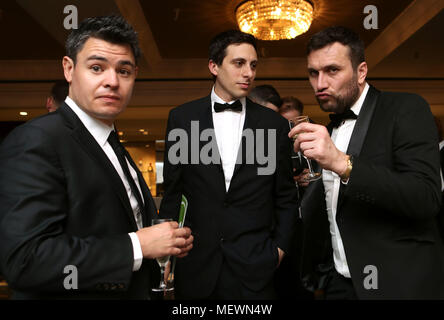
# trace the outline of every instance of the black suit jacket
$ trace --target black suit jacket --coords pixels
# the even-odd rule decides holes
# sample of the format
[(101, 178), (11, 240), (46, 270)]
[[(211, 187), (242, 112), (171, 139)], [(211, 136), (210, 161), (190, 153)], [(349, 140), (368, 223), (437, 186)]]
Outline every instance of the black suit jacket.
[[(359, 299), (421, 299), (443, 297), (444, 282), (443, 253), (434, 218), (439, 210), (441, 199), (440, 191), (438, 143), (435, 124), (428, 104), (420, 97), (414, 94), (381, 92), (370, 87), (353, 132), (347, 153), (354, 156), (353, 170), (347, 185), (341, 184), (338, 202), (336, 220), (342, 239), (354, 287)], [(302, 213), (304, 229), (302, 276), (306, 286), (312, 289), (323, 285), (324, 278), (319, 276), (332, 261), (331, 240), (325, 202), (323, 183), (321, 179), (308, 187), (302, 201)], [(370, 275), (375, 275), (372, 265), (377, 269), (377, 289), (366, 289), (365, 283)]]
[[(0, 150), (0, 260), (3, 274), (15, 293), (15, 298), (146, 298), (149, 291), (149, 261), (145, 259), (139, 272), (132, 272), (133, 262), (133, 248), (128, 232), (135, 232), (137, 228), (126, 191), (118, 174), (104, 152), (76, 115), (67, 105), (63, 105), (57, 111), (35, 119), (15, 129), (4, 141)], [(133, 162), (133, 166), (138, 173), (147, 213), (143, 217), (144, 226), (150, 225), (150, 215), (156, 211), (149, 190)], [(78, 271), (78, 290), (66, 290), (63, 285), (65, 277), (64, 268), (68, 265), (76, 266)]]
[[(291, 142), (288, 137), (289, 127), (288, 122), (278, 114), (247, 99), (244, 128), (253, 130), (256, 142), (242, 144), (242, 163), (236, 164), (228, 192), (226, 192), (224, 174), (218, 154), (219, 163), (203, 164), (172, 164), (168, 156), (176, 140), (168, 142), (168, 135), (172, 129), (182, 129), (190, 140), (192, 133), (192, 121), (198, 121), (198, 134), (207, 129), (213, 129), (212, 113), (210, 96), (187, 103), (172, 110), (169, 116), (165, 152), (164, 173), (165, 195), (160, 208), (160, 215), (177, 218), (181, 194), (185, 195), (189, 202), (186, 225), (191, 227), (194, 237), (194, 246), (187, 257), (177, 260), (175, 279), (175, 286), (178, 296), (186, 298), (196, 298), (209, 297), (216, 284), (223, 259), (227, 263), (238, 281), (252, 290), (259, 292), (271, 282), (278, 260), (277, 246), (287, 252), (292, 235), (297, 214), (297, 196), (292, 175), (292, 168), (290, 158)], [(265, 143), (265, 154), (274, 153), (267, 147), (268, 129), (275, 130), (275, 143), (276, 170), (271, 175), (258, 175), (258, 168), (267, 166), (255, 158), (254, 164), (247, 160)], [(191, 159), (192, 142), (188, 139), (188, 159)], [(199, 142), (198, 151), (205, 150), (206, 141)], [(261, 139), (258, 129), (262, 129), (265, 134)]]

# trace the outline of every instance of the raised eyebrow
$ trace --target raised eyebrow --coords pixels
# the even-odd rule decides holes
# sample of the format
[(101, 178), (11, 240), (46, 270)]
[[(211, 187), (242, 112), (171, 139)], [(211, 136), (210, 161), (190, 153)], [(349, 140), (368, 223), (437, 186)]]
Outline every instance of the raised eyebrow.
[(105, 57), (94, 55), (90, 56), (87, 59), (87, 61), (94, 60), (104, 61), (106, 62), (108, 61)]
[[(96, 55), (92, 55), (87, 58), (87, 61), (93, 60), (97, 60), (101, 61), (108, 62), (108, 59), (104, 58), (106, 57)], [(134, 68), (135, 66), (135, 65), (132, 61), (128, 60), (120, 60), (119, 62), (118, 60), (118, 65), (121, 66), (128, 65)]]

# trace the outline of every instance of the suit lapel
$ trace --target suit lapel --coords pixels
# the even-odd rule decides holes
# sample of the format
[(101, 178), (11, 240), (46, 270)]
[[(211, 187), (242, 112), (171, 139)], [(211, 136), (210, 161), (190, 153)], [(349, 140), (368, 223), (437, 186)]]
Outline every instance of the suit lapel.
[[(372, 86), (370, 86), (365, 99), (357, 120), (353, 130), (347, 150), (347, 154), (357, 157), (360, 155), (364, 141), (366, 137), (368, 129), (374, 113), (380, 92)], [(344, 187), (341, 183), (340, 187), (337, 208), (339, 209), (343, 202)]]
[(379, 95), (379, 91), (372, 86), (370, 86), (354, 128), (347, 151), (347, 155), (348, 154), (355, 156), (359, 156), (364, 141), (374, 112)]
[(137, 230), (137, 226), (126, 190), (120, 177), (109, 159), (101, 148), (74, 112), (64, 103), (59, 109), (67, 124), (67, 125), (73, 129), (72, 134), (73, 139), (79, 142), (80, 146), (83, 148), (93, 161), (97, 162), (104, 171), (105, 176), (108, 177), (113, 188), (121, 202), (135, 230)]
[[(199, 111), (198, 119), (199, 127), (199, 136), (201, 132), (207, 129), (212, 129), (212, 138), (214, 139), (217, 155), (216, 154), (217, 163), (210, 165), (214, 170), (214, 176), (216, 177), (216, 181), (220, 179), (224, 191), (226, 191), (224, 173), (221, 159), (215, 134), (214, 127), (211, 102), (211, 97), (209, 94), (205, 99), (201, 100), (202, 104), (195, 106)], [(210, 142), (204, 141), (199, 141), (199, 156), (203, 146)], [(189, 159), (191, 159), (191, 152), (189, 156)], [(191, 148), (191, 142), (190, 144), (190, 150)]]
[(212, 115), (211, 100), (210, 96), (208, 96), (204, 99), (200, 101), (202, 102), (200, 105), (196, 106), (199, 111), (199, 116), (198, 114), (199, 120), (199, 131), (202, 131), (206, 129), (213, 129), (214, 131), (214, 127)]
[[(258, 121), (259, 123), (260, 118), (257, 112), (258, 110), (256, 105), (250, 100), (246, 97), (246, 110), (245, 119), (243, 127), (243, 133), (247, 129), (255, 130), (258, 126)], [(242, 165), (246, 163), (246, 159), (249, 157), (249, 153), (254, 152), (254, 148), (247, 148), (246, 144), (248, 143), (247, 140), (244, 140), (241, 135), (241, 138), (236, 159), (236, 163), (230, 185), (238, 172)], [(254, 139), (256, 139), (256, 135), (254, 133)], [(254, 141), (254, 145), (256, 145), (256, 141)]]

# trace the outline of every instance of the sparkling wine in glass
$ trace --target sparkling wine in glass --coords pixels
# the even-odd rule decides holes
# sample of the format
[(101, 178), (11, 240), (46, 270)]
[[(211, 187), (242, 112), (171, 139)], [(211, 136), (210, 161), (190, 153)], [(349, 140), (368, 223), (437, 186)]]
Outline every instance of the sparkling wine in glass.
[[(157, 258), (156, 259), (161, 271), (161, 277), (159, 287), (155, 288), (152, 288), (152, 291), (157, 292), (164, 292), (174, 290), (174, 287), (167, 286), (166, 282), (165, 281), (165, 271), (166, 265), (167, 265), (170, 258), (169, 254), (168, 256), (165, 256)], [(152, 225), (160, 224), (163, 223), (172, 221), (174, 220), (167, 218), (169, 219), (153, 219), (152, 221)]]
[[(321, 178), (321, 173), (319, 172), (314, 172), (312, 168), (312, 164), (310, 159), (309, 159), (304, 155), (300, 152), (298, 152), (307, 162), (309, 171), (308, 173), (303, 180), (308, 181), (308, 182), (315, 181)], [(300, 116), (289, 119), (289, 122), (290, 130), (299, 124), (305, 122), (309, 122), (309, 120), (308, 116)], [(297, 138), (297, 134), (292, 137), (293, 141)]]

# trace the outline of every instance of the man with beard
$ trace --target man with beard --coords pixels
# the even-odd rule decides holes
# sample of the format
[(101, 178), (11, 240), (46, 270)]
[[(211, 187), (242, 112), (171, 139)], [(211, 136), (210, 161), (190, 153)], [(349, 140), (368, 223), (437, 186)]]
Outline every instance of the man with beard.
[(322, 179), (309, 184), (302, 200), (302, 216), (304, 227), (302, 278), (305, 286), (316, 293), (323, 293), (325, 299), (436, 299), (444, 297), (443, 251), (435, 219), (440, 207), (439, 160), (436, 129), (428, 104), (418, 94), (381, 92), (366, 83), (367, 67), (364, 56), (364, 45), (356, 33), (343, 27), (331, 27), (316, 34), (309, 41), (307, 50), (309, 79), (322, 110), (330, 113), (331, 123), (326, 127), (308, 123), (300, 124), (290, 132), (289, 137), (298, 134), (294, 144), (295, 150), (314, 160), (323, 168)]

